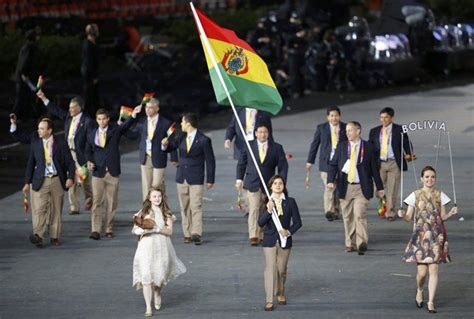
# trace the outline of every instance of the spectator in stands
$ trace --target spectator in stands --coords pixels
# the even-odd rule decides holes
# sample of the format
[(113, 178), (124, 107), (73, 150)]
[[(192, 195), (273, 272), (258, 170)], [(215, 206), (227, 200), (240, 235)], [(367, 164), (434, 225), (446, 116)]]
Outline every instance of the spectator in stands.
[(86, 112), (88, 112), (91, 117), (95, 117), (95, 113), (98, 108), (99, 104), (98, 78), (99, 72), (99, 49), (96, 42), (99, 35), (99, 29), (97, 24), (88, 24), (85, 30), (86, 34), (86, 38), (83, 43), (82, 52), (81, 74), (83, 79), (83, 84), (85, 108)]
[(16, 115), (18, 119), (27, 116), (37, 117), (41, 115), (39, 111), (35, 110), (37, 112), (31, 112), (32, 105), (35, 101), (35, 97), (34, 94), (25, 82), (26, 80), (35, 81), (39, 75), (36, 69), (36, 62), (39, 52), (37, 42), (39, 39), (39, 32), (33, 29), (26, 31), (26, 42), (20, 50), (15, 74), (16, 90), (15, 101), (12, 113)]

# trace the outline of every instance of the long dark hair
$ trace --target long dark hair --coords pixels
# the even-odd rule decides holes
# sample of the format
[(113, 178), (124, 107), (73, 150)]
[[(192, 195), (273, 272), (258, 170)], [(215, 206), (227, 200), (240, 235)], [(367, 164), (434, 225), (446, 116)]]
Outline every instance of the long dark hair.
[(155, 186), (151, 187), (143, 203), (143, 207), (141, 211), (141, 216), (143, 217), (149, 214), (152, 207), (152, 204), (150, 200), (150, 196), (153, 191), (155, 191), (160, 192), (162, 196), (162, 200), (159, 206), (162, 212), (165, 225), (167, 225), (167, 220), (168, 218), (172, 218), (173, 215), (167, 203), (167, 197), (165, 192), (163, 188), (159, 186)]
[(267, 185), (268, 188), (271, 193), (271, 187), (275, 180), (280, 179), (282, 180), (284, 187), (283, 192), (287, 198), (288, 196), (288, 191), (286, 185), (286, 181), (284, 177), (280, 175), (274, 175), (269, 181)]

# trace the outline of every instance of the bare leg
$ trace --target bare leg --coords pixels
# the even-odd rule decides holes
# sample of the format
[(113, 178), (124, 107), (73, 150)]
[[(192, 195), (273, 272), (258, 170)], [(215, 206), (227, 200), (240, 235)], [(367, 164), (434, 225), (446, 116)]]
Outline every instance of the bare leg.
[(146, 310), (145, 315), (152, 314), (151, 302), (152, 298), (152, 285), (143, 285), (143, 294), (146, 306)]
[(438, 275), (439, 265), (437, 264), (430, 264), (429, 267), (429, 284), (428, 282), (429, 295), (428, 308), (434, 310), (434, 304), (433, 304), (437, 288), (438, 282)]
[(155, 286), (154, 287), (154, 305), (156, 310), (159, 310), (161, 307), (161, 287)]
[(422, 307), (423, 299), (423, 287), (427, 274), (428, 270), (428, 266), (426, 265), (419, 265), (417, 266), (418, 270), (416, 278), (417, 286), (416, 300), (418, 307)]

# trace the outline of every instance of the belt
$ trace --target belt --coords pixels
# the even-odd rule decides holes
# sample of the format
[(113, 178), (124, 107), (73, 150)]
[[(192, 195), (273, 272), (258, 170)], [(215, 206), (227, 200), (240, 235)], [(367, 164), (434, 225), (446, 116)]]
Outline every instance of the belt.
[(382, 162), (395, 161), (395, 159), (393, 158), (392, 158), (385, 160), (381, 160)]
[(51, 179), (57, 177), (58, 177), (58, 175), (45, 175), (45, 178), (49, 178)]
[(360, 183), (348, 183), (351, 185), (360, 185)]

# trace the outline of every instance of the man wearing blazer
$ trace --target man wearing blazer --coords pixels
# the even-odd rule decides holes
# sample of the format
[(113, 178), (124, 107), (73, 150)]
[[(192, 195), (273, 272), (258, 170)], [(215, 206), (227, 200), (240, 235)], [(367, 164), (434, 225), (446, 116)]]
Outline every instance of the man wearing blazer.
[(326, 187), (327, 181), (328, 163), (334, 156), (338, 143), (342, 141), (347, 141), (347, 137), (345, 133), (346, 129), (346, 124), (340, 121), (341, 112), (339, 108), (335, 106), (327, 109), (327, 122), (317, 126), (307, 159), (306, 168), (308, 175), (311, 170), (312, 166), (315, 162), (316, 155), (319, 148), (319, 169), (324, 188), (324, 207), (325, 215), (328, 221), (332, 221), (339, 218), (339, 203), (337, 195), (334, 189), (330, 190)]
[[(259, 125), (264, 124), (268, 128), (271, 140), (272, 138), (272, 134), (271, 113), (250, 108), (240, 107), (242, 108), (237, 108), (237, 112), (246, 134), (245, 138), (249, 141), (253, 141), (255, 138), (255, 133), (256, 129)], [(224, 147), (229, 150), (232, 140), (234, 140), (234, 159), (238, 160), (242, 151), (246, 149), (245, 141), (236, 119), (234, 115), (226, 130)]]
[(96, 115), (96, 120), (98, 127), (89, 129), (87, 136), (86, 152), (86, 156), (88, 168), (92, 173), (92, 179), (93, 201), (91, 217), (91, 233), (89, 238), (96, 240), (100, 240), (100, 233), (102, 228), (103, 210), (107, 206), (105, 231), (107, 238), (113, 238), (113, 221), (117, 209), (119, 184), (119, 177), (121, 173), (119, 144), (122, 136), (130, 127), (133, 123), (137, 115), (141, 110), (143, 106), (139, 105), (132, 111), (132, 116), (120, 125), (114, 123), (110, 124), (110, 119), (108, 111), (104, 109), (97, 110)]
[[(75, 167), (78, 168), (87, 164), (85, 156), (85, 150), (88, 127), (93, 123), (89, 115), (84, 113), (84, 101), (79, 97), (72, 98), (69, 104), (69, 113), (52, 102), (47, 98), (42, 90), (38, 90), (37, 95), (46, 107), (52, 114), (65, 121), (64, 128), (68, 146), (71, 152), (72, 157), (75, 163)], [(84, 181), (80, 181), (75, 175), (75, 181), (74, 185), (68, 192), (70, 207), (70, 215), (79, 214), (80, 209), (79, 198), (79, 190), (82, 186), (85, 197), (85, 209), (90, 210), (92, 206), (92, 197), (91, 178), (88, 174)]]
[(366, 142), (360, 138), (361, 126), (358, 122), (353, 121), (346, 124), (346, 132), (349, 141), (343, 141), (338, 144), (334, 157), (329, 163), (328, 180), (327, 188), (333, 189), (335, 180), (337, 180), (337, 188), (340, 198), (340, 204), (343, 214), (345, 233), (345, 240), (346, 252), (352, 252), (356, 246), (361, 256), (366, 253), (368, 241), (367, 220), (367, 209), (368, 203), (373, 194), (373, 183), (375, 183), (377, 190), (377, 197), (381, 198), (384, 194), (383, 185), (379, 172), (371, 143)]
[[(248, 226), (250, 245), (257, 246), (263, 235), (261, 229), (258, 225), (259, 212), (265, 198), (265, 194), (256, 168), (247, 147), (241, 153), (237, 166), (236, 173), (236, 182), (235, 186), (238, 191), (243, 187), (248, 192), (249, 205)], [(285, 153), (282, 146), (269, 138), (269, 128), (264, 124), (259, 124), (256, 130), (256, 139), (250, 142), (252, 152), (256, 159), (265, 182), (267, 184), (271, 177), (275, 175), (278, 168), (278, 174), (283, 176), (286, 181), (288, 170), (288, 164)]]
[[(53, 136), (53, 122), (48, 118), (42, 118), (38, 123), (38, 135), (31, 138), (31, 144), (30, 153), (25, 175), (25, 184), (23, 188), (24, 193), (29, 192), (31, 184), (31, 190), (32, 200), (35, 204), (32, 208), (32, 215), (33, 233), (30, 237), (30, 241), (38, 247), (42, 247), (44, 234), (47, 222), (49, 224), (49, 233), (51, 244), (57, 246), (61, 244), (59, 240), (61, 233), (61, 216), (63, 205), (63, 200), (64, 192), (73, 185), (75, 168), (73, 160), (66, 142), (61, 136)], [(49, 211), (49, 223), (47, 221), (48, 216)]]
[[(139, 152), (139, 159), (141, 166), (142, 192), (144, 201), (151, 186), (159, 186), (165, 189), (165, 172), (167, 165), (168, 154), (161, 149), (161, 140), (167, 136), (167, 131), (173, 123), (159, 113), (159, 99), (153, 98), (145, 105), (146, 118), (140, 120), (134, 128), (130, 132), (140, 137)], [(171, 162), (176, 166), (178, 159), (176, 151), (172, 151), (170, 157)], [(132, 137), (132, 134), (127, 134), (127, 137)]]
[(393, 123), (394, 111), (391, 107), (386, 107), (380, 111), (380, 119), (381, 125), (371, 129), (369, 136), (369, 141), (373, 146), (376, 159), (380, 172), (386, 194), (386, 200), (387, 210), (385, 216), (388, 221), (393, 221), (396, 217), (396, 213), (394, 210), (397, 200), (400, 183), (402, 163), (403, 163), (403, 170), (407, 171), (407, 159), (410, 160), (412, 156), (409, 139), (407, 134), (403, 132), (403, 145), (404, 155), (402, 159), (401, 154), (402, 140), (401, 135), (403, 131), (400, 125)]
[(161, 141), (162, 149), (168, 153), (178, 149), (178, 163), (176, 175), (177, 190), (181, 209), (182, 225), (185, 243), (189, 243), (194, 242), (195, 245), (202, 245), (202, 202), (204, 187), (204, 177), (206, 171), (207, 179), (207, 189), (213, 188), (215, 180), (215, 158), (211, 139), (200, 132), (197, 128), (197, 116), (192, 113), (186, 113), (182, 116), (181, 127), (183, 134), (176, 140), (170, 140), (166, 137)]

